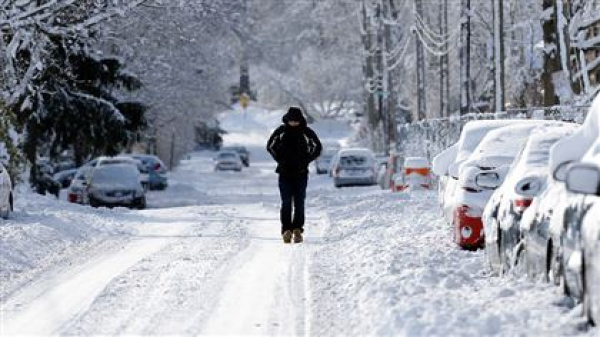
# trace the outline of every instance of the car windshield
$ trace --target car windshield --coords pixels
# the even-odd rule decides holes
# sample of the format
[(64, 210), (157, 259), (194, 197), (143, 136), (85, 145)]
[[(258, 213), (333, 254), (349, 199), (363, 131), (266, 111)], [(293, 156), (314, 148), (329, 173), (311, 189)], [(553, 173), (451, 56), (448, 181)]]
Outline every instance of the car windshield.
[(219, 155), (219, 159), (233, 159), (237, 157), (237, 155), (233, 153), (220, 153)]
[(346, 156), (342, 156), (339, 161), (340, 165), (340, 167), (346, 168), (359, 167), (364, 167), (368, 166), (369, 162), (370, 162), (368, 158), (364, 156), (356, 155), (350, 155)]
[(126, 187), (133, 188), (139, 186), (139, 173), (133, 166), (125, 165), (108, 165), (97, 168), (93, 171), (92, 182), (95, 185), (121, 187)]

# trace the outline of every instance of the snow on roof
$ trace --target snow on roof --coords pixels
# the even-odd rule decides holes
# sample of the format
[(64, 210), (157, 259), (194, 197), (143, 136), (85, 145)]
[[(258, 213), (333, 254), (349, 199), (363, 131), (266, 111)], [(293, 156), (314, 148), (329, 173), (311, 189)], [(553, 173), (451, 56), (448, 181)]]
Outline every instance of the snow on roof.
[(429, 162), (426, 158), (422, 157), (406, 157), (404, 163), (405, 168), (424, 168), (429, 167)]
[(339, 157), (344, 156), (359, 155), (363, 155), (374, 156), (373, 152), (369, 149), (365, 148), (344, 148), (346, 149), (341, 149), (339, 152)]
[(516, 184), (515, 179), (521, 179), (527, 176), (540, 176), (545, 177), (549, 175), (549, 168), (548, 164), (550, 155), (550, 149), (554, 144), (577, 130), (578, 125), (573, 123), (565, 123), (565, 127), (557, 127), (549, 128), (547, 127), (535, 129), (532, 135), (528, 138), (523, 150), (522, 156), (518, 160), (518, 162), (513, 163), (514, 166), (511, 171), (509, 180), (513, 181), (512, 185)]
[(456, 162), (460, 162), (468, 159), (471, 154), (489, 131), (510, 125), (521, 124), (535, 124), (543, 121), (525, 120), (487, 120), (485, 121), (472, 121), (467, 123), (464, 127), (458, 142), (458, 149), (456, 157)]
[(554, 172), (562, 163), (572, 161), (579, 161), (587, 152), (597, 139), (600, 133), (600, 95), (597, 95), (593, 102), (591, 107), (583, 124), (576, 132), (554, 144), (550, 151), (550, 159), (549, 164), (550, 172)]
[(561, 128), (570, 123), (547, 121), (530, 121), (530, 123), (524, 123), (520, 125), (513, 125), (507, 126), (490, 131), (483, 139), (471, 155), (468, 160), (464, 165), (477, 165), (481, 167), (497, 167), (510, 164), (518, 154), (521, 149), (534, 129), (539, 128), (538, 132), (542, 133), (546, 132), (551, 128)]

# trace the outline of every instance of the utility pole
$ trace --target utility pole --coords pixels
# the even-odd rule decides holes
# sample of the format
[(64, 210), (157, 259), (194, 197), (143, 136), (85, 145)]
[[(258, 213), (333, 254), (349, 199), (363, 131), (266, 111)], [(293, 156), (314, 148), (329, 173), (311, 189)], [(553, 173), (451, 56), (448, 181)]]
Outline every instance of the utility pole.
[(174, 127), (172, 131), (171, 144), (170, 153), (169, 166), (170, 170), (173, 170), (174, 166), (174, 161), (175, 143), (175, 130)]
[(448, 40), (449, 36), (448, 21), (448, 0), (443, 0), (443, 22), (445, 42), (444, 43), (444, 51), (446, 51), (446, 56), (445, 54), (443, 59), (444, 67), (444, 77), (445, 83), (444, 106), (444, 111), (445, 117), (449, 117), (450, 113), (449, 109), (450, 87), (450, 78), (449, 55), (449, 47)]
[[(440, 110), (439, 117), (442, 118), (445, 116), (445, 104), (447, 101), (445, 97), (445, 87), (444, 89), (445, 81), (445, 54), (441, 54), (439, 57), (439, 75), (440, 73), (439, 81), (439, 106)], [(440, 36), (446, 40), (443, 16), (444, 16), (443, 10), (445, 1), (440, 1), (438, 9), (438, 18), (439, 32)], [(445, 47), (444, 52), (448, 50)], [(444, 42), (444, 48), (446, 43)]]
[(503, 26), (504, 22), (503, 15), (503, 0), (493, 0), (494, 6), (494, 11), (493, 9), (494, 16), (493, 20), (494, 26), (494, 106), (495, 112), (505, 111), (505, 86), (504, 79), (505, 75), (504, 62), (505, 57), (504, 44), (504, 37)]
[[(395, 152), (397, 144), (397, 135), (396, 112), (396, 107), (397, 99), (396, 92), (394, 89), (394, 85), (392, 70), (386, 69), (388, 79), (387, 84), (388, 98), (387, 102), (388, 120), (388, 135), (389, 140), (388, 144), (388, 152)], [(397, 20), (398, 16), (398, 12), (396, 8), (393, 0), (387, 0), (387, 12), (389, 12), (393, 20)], [(386, 51), (391, 48), (388, 47), (392, 37), (390, 25), (386, 24), (385, 27)], [(386, 68), (389, 64), (387, 57), (386, 56)]]
[(241, 33), (240, 37), (241, 50), (240, 69), (239, 95), (246, 94), (250, 96), (250, 86), (249, 63), (249, 59), (247, 41), (248, 39), (243, 36), (248, 35), (249, 23), (250, 22), (249, 17), (249, 0), (245, 0), (243, 3), (242, 15), (243, 15), (242, 21), (244, 22), (244, 27), (241, 28), (243, 32), (245, 29), (246, 34)]
[(470, 0), (462, 0), (461, 7), (461, 18), (460, 41), (459, 58), (460, 56), (460, 81), (461, 85), (460, 90), (460, 104), (461, 102), (460, 111), (461, 115), (469, 113), (471, 109), (470, 76), (470, 37), (471, 33), (470, 23), (471, 9)]
[[(417, 75), (418, 104), (418, 120), (424, 120), (426, 117), (426, 99), (425, 66), (425, 59), (423, 46), (423, 42), (419, 37), (417, 32), (415, 32), (417, 35), (416, 41)], [(416, 12), (420, 20), (423, 21), (423, 14), (422, 0), (415, 0)], [(421, 23), (425, 25), (425, 22)]]
[(378, 117), (382, 124), (383, 142), (381, 150), (386, 149), (389, 143), (388, 140), (388, 120), (386, 110), (388, 92), (387, 61), (386, 52), (387, 54), (386, 41), (384, 34), (384, 26), (385, 8), (384, 1), (379, 1), (376, 6), (377, 38), (377, 70), (378, 68), (377, 81)]

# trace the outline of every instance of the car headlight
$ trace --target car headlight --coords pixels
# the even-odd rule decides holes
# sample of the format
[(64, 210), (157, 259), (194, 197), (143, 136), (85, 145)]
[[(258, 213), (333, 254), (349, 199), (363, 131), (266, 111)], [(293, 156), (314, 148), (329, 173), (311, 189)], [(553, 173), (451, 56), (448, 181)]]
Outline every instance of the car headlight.
[(472, 228), (468, 226), (463, 226), (460, 231), (463, 238), (467, 239), (471, 237), (473, 233)]

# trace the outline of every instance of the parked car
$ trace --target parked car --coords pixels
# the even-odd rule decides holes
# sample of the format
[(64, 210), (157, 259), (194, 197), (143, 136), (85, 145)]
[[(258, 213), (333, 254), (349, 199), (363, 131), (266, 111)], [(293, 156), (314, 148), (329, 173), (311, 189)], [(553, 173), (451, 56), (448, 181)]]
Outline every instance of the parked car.
[(167, 170), (165, 165), (160, 158), (154, 155), (142, 154), (132, 154), (128, 156), (140, 161), (146, 168), (148, 170), (149, 178), (148, 186), (150, 190), (163, 190), (168, 187), (168, 183)]
[(375, 156), (371, 150), (364, 148), (341, 149), (336, 156), (332, 165), (333, 177), (335, 187), (362, 185), (374, 185), (376, 182), (375, 169), (376, 171)]
[(12, 182), (7, 170), (0, 162), (0, 218), (7, 219), (13, 210), (13, 199)]
[(442, 193), (441, 204), (446, 221), (451, 224), (453, 223), (456, 207), (456, 201), (454, 197), (457, 194), (459, 175), (462, 164), (467, 160), (480, 142), (491, 130), (510, 125), (521, 124), (528, 124), (529, 120), (486, 120), (484, 121), (471, 121), (465, 124), (457, 143), (453, 145), (455, 149), (450, 148), (434, 158), (433, 165), (434, 173), (439, 176), (443, 186), (445, 187)]
[(122, 206), (133, 208), (144, 209), (146, 205), (145, 191), (140, 182), (139, 172), (134, 166), (127, 164), (114, 164), (96, 167), (92, 170), (87, 190), (87, 194), (89, 198), (89, 204), (93, 207), (105, 206), (109, 207)]
[(93, 169), (93, 166), (81, 166), (76, 172), (74, 177), (71, 182), (67, 191), (67, 200), (72, 203), (84, 204), (88, 204), (87, 196), (85, 192), (89, 183), (90, 175)]
[[(583, 311), (585, 315), (592, 324), (600, 325), (600, 225), (599, 221), (600, 217), (600, 202), (595, 202), (591, 209), (587, 213), (585, 217), (581, 228), (582, 236), (583, 253), (582, 270), (583, 275), (582, 294)], [(596, 199), (600, 194), (598, 190), (595, 194)], [(600, 182), (599, 178), (596, 182)]]
[(227, 171), (225, 170), (241, 171), (243, 166), (242, 160), (240, 156), (237, 152), (233, 151), (222, 151), (216, 154), (214, 159), (215, 163), (214, 168), (215, 171)]
[(402, 191), (408, 189), (413, 190), (430, 189), (432, 185), (431, 172), (429, 161), (423, 157), (406, 157), (404, 160), (403, 167), (400, 173), (395, 175), (393, 178), (392, 190), (397, 191)]
[(150, 181), (149, 171), (147, 167), (139, 160), (133, 158), (126, 155), (121, 155), (112, 157), (102, 156), (94, 159), (84, 165), (96, 168), (102, 166), (109, 165), (128, 164), (133, 166), (137, 168), (140, 174), (140, 181), (144, 189), (148, 190)]
[(432, 171), (438, 178), (438, 200), (440, 207), (444, 208), (444, 204), (445, 192), (447, 187), (450, 180), (455, 180), (449, 176), (448, 169), (453, 164), (456, 159), (457, 154), (458, 150), (458, 143), (454, 144), (436, 156), (434, 158), (432, 162)]
[(224, 147), (220, 150), (222, 151), (233, 151), (238, 153), (244, 166), (249, 167), (250, 163), (250, 154), (246, 147), (238, 145)]
[(579, 126), (575, 124), (566, 123), (556, 127), (543, 127), (535, 129), (523, 148), (515, 159), (507, 176), (501, 187), (496, 189), (486, 206), (482, 217), (484, 226), (485, 238), (485, 248), (489, 263), (495, 271), (501, 274), (506, 272), (517, 263), (518, 259), (522, 259), (519, 267), (524, 267), (525, 257), (525, 242), (521, 240), (522, 236), (520, 229), (520, 224), (523, 213), (531, 204), (534, 198), (545, 190), (550, 174), (548, 166), (550, 147), (558, 141), (575, 131)]
[(517, 125), (511, 125), (489, 131), (467, 160), (461, 164), (458, 187), (454, 196), (453, 225), (455, 232), (455, 242), (462, 248), (471, 249), (482, 248), (484, 244), (484, 231), (481, 217), (484, 209), (494, 190), (502, 184), (514, 159), (517, 155), (532, 131), (538, 127), (548, 127), (554, 125), (560, 125), (560, 122), (542, 121), (530, 121)]
[(331, 163), (332, 158), (333, 158), (339, 149), (340, 148), (332, 147), (328, 147), (322, 150), (321, 155), (315, 160), (315, 162), (316, 174), (324, 174), (328, 173)]
[(75, 176), (77, 169), (69, 169), (61, 171), (60, 171), (54, 175), (53, 179), (59, 183), (60, 183), (62, 188), (67, 188), (70, 186), (71, 182)]

